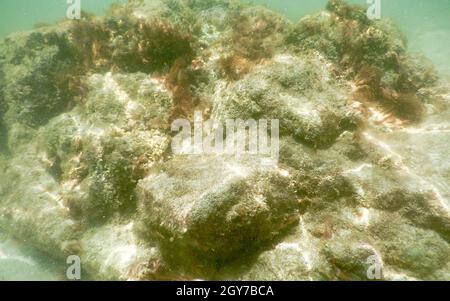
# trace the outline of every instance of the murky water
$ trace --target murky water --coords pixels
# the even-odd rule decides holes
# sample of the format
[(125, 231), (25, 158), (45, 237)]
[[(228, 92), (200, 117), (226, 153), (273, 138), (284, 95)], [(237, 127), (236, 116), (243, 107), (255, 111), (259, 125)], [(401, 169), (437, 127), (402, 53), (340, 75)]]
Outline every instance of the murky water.
[(0, 234), (0, 281), (54, 281), (63, 279), (62, 277), (65, 271), (63, 263), (52, 260), (35, 250), (30, 249), (25, 243), (14, 240)]

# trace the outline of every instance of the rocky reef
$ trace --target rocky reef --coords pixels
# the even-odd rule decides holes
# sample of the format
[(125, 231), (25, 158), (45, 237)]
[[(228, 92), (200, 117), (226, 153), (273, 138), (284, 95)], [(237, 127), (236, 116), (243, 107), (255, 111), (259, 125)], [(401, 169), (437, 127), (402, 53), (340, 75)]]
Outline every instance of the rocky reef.
[[(303, 18), (296, 24), (265, 8), (226, 0), (130, 0), (126, 6), (113, 6), (104, 18), (83, 14), (83, 18), (8, 36), (0, 45), (0, 230), (63, 263), (68, 255), (79, 255), (84, 269), (94, 280), (227, 280), (369, 280), (367, 272), (373, 262), (379, 263), (383, 280), (450, 279), (450, 110), (450, 89), (423, 57), (410, 54), (401, 32), (388, 20), (368, 20), (364, 9), (338, 0), (330, 0), (324, 11)], [(194, 121), (195, 110), (224, 123), (228, 119), (278, 119), (280, 124), (280, 161), (268, 165), (259, 156), (183, 155), (173, 153), (171, 123), (179, 117)]]

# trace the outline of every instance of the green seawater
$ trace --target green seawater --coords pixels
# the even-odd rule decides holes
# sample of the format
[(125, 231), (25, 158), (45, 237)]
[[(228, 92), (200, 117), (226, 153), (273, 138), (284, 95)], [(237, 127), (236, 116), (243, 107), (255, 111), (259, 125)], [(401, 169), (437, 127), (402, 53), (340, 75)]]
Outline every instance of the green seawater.
[[(381, 0), (381, 13), (383, 18), (391, 18), (402, 30), (408, 38), (410, 50), (416, 52), (422, 52), (433, 61), (439, 71), (450, 77), (450, 0), (385, 0)], [(0, 4), (0, 39), (13, 32), (30, 29), (36, 23), (53, 23), (66, 17), (67, 0), (2, 0)], [(283, 14), (295, 22), (303, 16), (323, 9), (327, 1), (323, 0), (253, 0), (254, 3), (264, 5)], [(112, 4), (124, 4), (128, 0), (81, 0), (82, 9), (100, 15), (104, 14), (108, 7)], [(348, 1), (355, 4), (366, 5), (366, 0), (353, 0)]]
[[(410, 50), (414, 52), (420, 52), (430, 59), (443, 76), (450, 77), (450, 0), (382, 0), (381, 13), (383, 18), (391, 18), (407, 36)], [(0, 39), (14, 32), (29, 30), (36, 24), (45, 23), (52, 24), (66, 18), (67, 0), (0, 0)], [(0, 280), (57, 280), (62, 278), (61, 267), (54, 263), (45, 259), (24, 247), (22, 243), (3, 238), (0, 233)], [(284, 15), (295, 22), (304, 16), (321, 10), (325, 7), (327, 0), (255, 0), (254, 3), (263, 5)], [(111, 4), (125, 4), (128, 0), (81, 0), (83, 10), (99, 15), (103, 15)], [(365, 5), (366, 0), (350, 0), (351, 3)]]
[[(69, 5), (67, 0), (2, 0), (0, 4), (0, 37), (3, 37), (8, 34), (17, 31), (26, 30), (31, 28), (38, 23), (48, 23), (50, 24), (63, 19), (66, 18), (66, 11)], [(118, 3), (126, 3), (126, 0), (81, 0), (81, 9), (100, 15), (103, 14), (111, 4)]]

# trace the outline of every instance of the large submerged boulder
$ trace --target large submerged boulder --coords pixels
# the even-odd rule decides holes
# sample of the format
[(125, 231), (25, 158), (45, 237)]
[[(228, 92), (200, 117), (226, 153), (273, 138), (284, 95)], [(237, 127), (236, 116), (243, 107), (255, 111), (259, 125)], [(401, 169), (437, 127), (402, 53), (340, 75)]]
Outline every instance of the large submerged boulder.
[[(303, 18), (296, 24), (264, 8), (226, 0), (134, 0), (123, 6), (114, 6), (104, 18), (83, 14), (82, 19), (11, 35), (0, 43), (0, 230), (64, 264), (67, 256), (77, 255), (90, 280), (188, 280), (196, 279), (289, 280), (376, 280), (449, 279), (450, 267), (450, 171), (448, 150), (450, 89), (424, 60), (408, 53), (404, 36), (387, 20), (369, 20), (362, 8), (331, 0), (324, 11)], [(240, 156), (220, 154), (179, 154), (170, 147), (175, 137), (170, 124), (181, 117), (193, 123), (197, 111), (221, 124), (230, 119), (279, 120), (279, 154), (269, 160), (257, 153)]]
[(215, 96), (213, 114), (223, 121), (227, 119), (281, 119), (280, 128), (281, 134), (295, 137), (313, 148), (330, 147), (343, 132), (356, 130), (361, 123), (359, 111), (354, 109), (349, 98), (349, 88), (345, 83), (333, 78), (331, 64), (320, 56), (308, 56), (300, 57), (287, 54), (274, 56), (273, 61), (254, 68), (252, 72), (246, 75), (242, 79), (232, 83), (219, 85)]
[(273, 166), (265, 166), (260, 160), (253, 158), (244, 158), (238, 159), (225, 157), (209, 157), (205, 158), (178, 158), (164, 164), (158, 172), (139, 182), (140, 200), (140, 223), (138, 230), (142, 236), (161, 242), (161, 244), (174, 259), (182, 262), (190, 258), (199, 261), (208, 268), (207, 263), (217, 265), (252, 252), (277, 238), (298, 222), (299, 203), (294, 188), (294, 179)]

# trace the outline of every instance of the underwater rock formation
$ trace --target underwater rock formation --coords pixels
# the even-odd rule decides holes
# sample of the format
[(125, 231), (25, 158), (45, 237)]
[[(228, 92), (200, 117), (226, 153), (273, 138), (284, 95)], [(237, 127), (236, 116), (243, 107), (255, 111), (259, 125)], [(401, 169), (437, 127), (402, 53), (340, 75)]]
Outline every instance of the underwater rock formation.
[[(224, 279), (263, 280), (368, 280), (367, 271), (374, 262), (381, 264), (383, 279), (450, 279), (450, 156), (448, 145), (450, 130), (450, 90), (424, 59), (408, 53), (403, 35), (387, 20), (368, 20), (363, 9), (338, 0), (331, 0), (324, 11), (304, 18), (295, 24), (266, 9), (227, 0), (132, 0), (125, 6), (114, 7), (104, 18), (84, 14), (82, 19), (11, 35), (0, 44), (0, 229), (63, 263), (68, 255), (78, 255), (91, 279), (132, 280)], [(278, 119), (280, 124), (280, 161), (269, 164), (257, 156), (181, 155), (171, 152), (171, 122), (181, 117), (193, 121), (195, 110), (222, 123), (229, 119)]]
[(273, 61), (260, 66), (255, 66), (253, 71), (242, 79), (228, 84), (222, 84), (216, 92), (213, 112), (218, 120), (235, 119), (278, 119), (283, 121), (280, 125), (281, 134), (291, 136), (314, 148), (330, 147), (343, 132), (356, 130), (361, 122), (360, 112), (354, 109), (345, 97), (349, 92), (347, 87), (333, 78), (326, 61), (319, 56), (305, 56), (300, 58), (287, 54), (274, 56)]
[[(298, 205), (293, 185), (293, 178), (283, 175), (274, 167), (264, 167), (260, 160), (254, 158), (235, 160), (228, 158), (186, 158), (173, 160), (165, 163), (157, 174), (151, 175), (140, 182), (140, 214), (138, 218), (141, 224), (137, 228), (143, 238), (158, 241), (171, 260), (181, 265), (195, 266), (201, 265), (205, 270), (253, 251), (270, 242), (298, 222)], [(291, 190), (285, 188), (291, 186)]]

